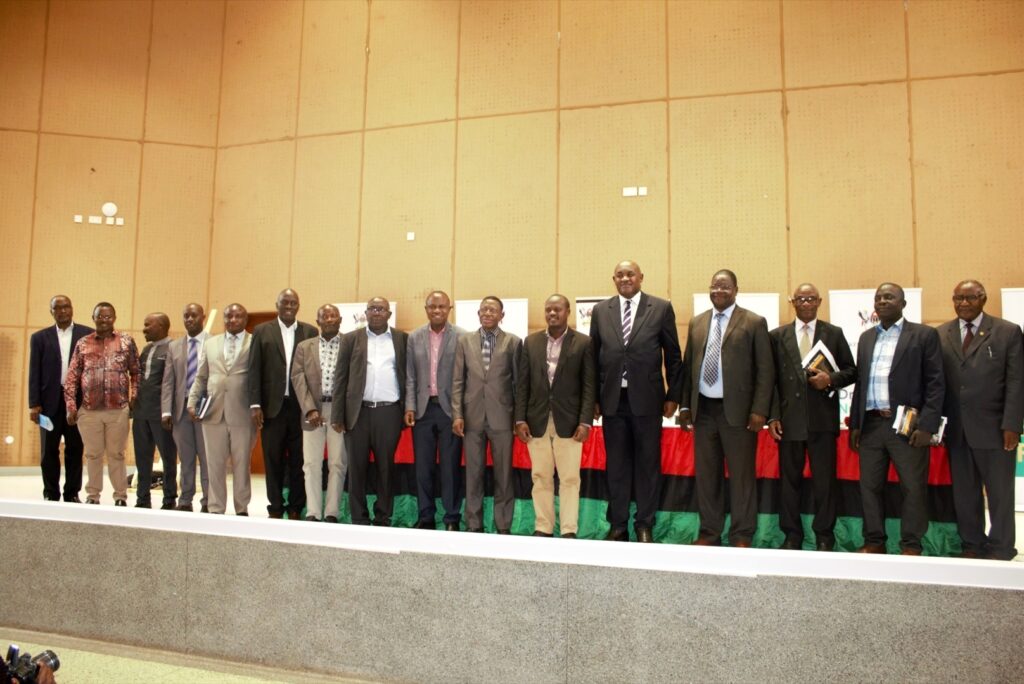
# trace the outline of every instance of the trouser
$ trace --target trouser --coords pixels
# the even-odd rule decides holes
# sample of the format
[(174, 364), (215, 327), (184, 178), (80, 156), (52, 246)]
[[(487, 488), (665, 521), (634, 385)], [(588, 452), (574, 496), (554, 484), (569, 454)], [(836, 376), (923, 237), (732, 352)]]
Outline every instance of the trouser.
[(630, 499), (635, 495), (637, 508), (634, 517), (634, 528), (653, 529), (660, 499), (661, 465), (661, 434), (662, 418), (660, 414), (639, 416), (633, 414), (629, 402), (627, 389), (622, 388), (618, 406), (614, 414), (604, 416), (604, 432), (607, 458), (606, 463), (606, 474), (609, 497), (607, 518), (612, 530), (625, 531), (628, 526)]
[[(268, 512), (273, 513), (283, 513), (287, 507), (290, 515), (297, 516), (306, 505), (303, 472), (303, 439), (301, 407), (293, 396), (286, 396), (277, 415), (272, 418), (264, 417), (261, 439), (266, 471), (266, 482), (268, 501)], [(283, 492), (286, 482), (286, 472), (289, 491), (287, 503), (285, 502)]]
[(532, 466), (532, 496), (536, 518), (535, 531), (549, 534), (553, 533), (554, 517), (554, 472), (556, 467), (559, 479), (559, 525), (561, 534), (576, 533), (578, 529), (578, 518), (580, 483), (580, 468), (583, 444), (571, 438), (564, 438), (557, 435), (553, 417), (549, 414), (548, 424), (543, 436), (532, 438), (528, 445)]
[(694, 431), (695, 470), (701, 538), (719, 539), (724, 529), (725, 517), (725, 488), (724, 465), (728, 464), (729, 476), (728, 480), (731, 514), (729, 537), (730, 544), (752, 541), (757, 525), (756, 468), (756, 451), (758, 435), (742, 426), (730, 426), (725, 417), (723, 400), (700, 396)]
[(60, 445), (62, 437), (64, 442), (64, 458), (65, 478), (63, 497), (66, 502), (77, 497), (82, 485), (83, 457), (83, 443), (78, 427), (67, 424), (66, 413), (62, 404), (54, 416), (48, 416), (53, 423), (54, 428), (51, 432), (40, 428), (40, 464), (43, 482), (43, 497), (48, 500), (57, 500), (61, 498), (60, 479)]
[[(318, 428), (303, 431), (304, 477), (307, 514), (319, 520), (325, 516), (338, 517), (342, 487), (345, 475), (346, 461), (343, 435), (335, 431), (328, 422)], [(325, 445), (327, 450), (328, 473), (326, 503), (323, 503), (323, 489), (322, 464)], [(319, 415), (330, 417), (331, 413), (331, 402), (324, 402)]]
[(191, 506), (196, 492), (196, 474), (197, 466), (201, 468), (200, 475), (201, 479), (202, 495), (200, 501), (201, 506), (207, 506), (209, 486), (207, 460), (205, 442), (202, 429), (202, 423), (193, 421), (186, 411), (181, 419), (173, 424), (173, 437), (179, 456), (181, 475), (181, 489), (178, 504)]
[(901, 516), (901, 548), (920, 550), (922, 539), (928, 528), (927, 482), (929, 463), (929, 447), (911, 447), (906, 437), (897, 435), (892, 428), (892, 418), (865, 415), (860, 441), (860, 484), (863, 512), (863, 535), (866, 544), (884, 545), (887, 538), (885, 530), (884, 491), (891, 459), (899, 478), (902, 495)]
[(143, 419), (137, 418), (132, 421), (132, 431), (138, 477), (137, 482), (137, 502), (144, 505), (151, 504), (151, 490), (153, 466), (154, 448), (159, 451), (163, 469), (162, 504), (174, 506), (177, 494), (177, 457), (175, 444), (171, 432), (162, 428), (160, 419)]
[(228, 465), (231, 464), (233, 483), (233, 504), (236, 513), (246, 513), (251, 496), (251, 482), (250, 469), (251, 453), (256, 431), (250, 422), (244, 425), (230, 425), (223, 422), (209, 424), (203, 423), (203, 434), (207, 450), (207, 462), (209, 466), (209, 477), (208, 508), (210, 513), (225, 513), (227, 500), (226, 483)]
[[(990, 554), (999, 559), (1008, 560), (1016, 556), (1015, 539), (1014, 485), (1016, 450), (1010, 451), (999, 449), (972, 449), (962, 437), (956, 442), (948, 443), (954, 503), (959, 531), (964, 550), (979, 553)], [(983, 486), (987, 497), (991, 526), (988, 534), (985, 533), (985, 524)]]
[(127, 482), (125, 458), (129, 429), (128, 407), (120, 409), (102, 410), (91, 410), (83, 409), (79, 411), (77, 424), (82, 438), (87, 470), (86, 492), (88, 500), (99, 501), (103, 486), (103, 455), (107, 457), (108, 476), (114, 491), (114, 499), (123, 501), (127, 500)]
[(465, 511), (467, 528), (471, 530), (483, 530), (483, 512), (484, 484), (486, 467), (487, 443), (490, 442), (493, 467), (494, 494), (493, 499), (493, 515), (495, 528), (501, 531), (510, 530), (513, 518), (515, 501), (512, 480), (512, 445), (513, 433), (511, 429), (497, 430), (485, 426), (482, 430), (466, 431), (464, 440), (466, 464), (466, 500)]
[(836, 477), (836, 435), (829, 432), (809, 432), (807, 441), (782, 441), (778, 443), (781, 492), (779, 510), (780, 526), (787, 539), (800, 544), (804, 538), (800, 507), (800, 498), (803, 481), (805, 454), (809, 457), (811, 468), (814, 508), (812, 527), (818, 543), (834, 544), (834, 531), (838, 493), (838, 483)]
[(374, 453), (377, 496), (374, 507), (374, 525), (390, 526), (393, 509), (393, 495), (391, 489), (392, 474), (394, 469), (394, 455), (400, 436), (403, 423), (403, 407), (397, 402), (391, 405), (372, 408), (364, 405), (361, 409), (356, 423), (352, 430), (345, 433), (345, 447), (348, 459), (349, 504), (352, 524), (369, 524), (370, 520), (367, 506), (366, 493), (370, 451)]
[(434, 466), (439, 463), (441, 494), (445, 523), (459, 523), (461, 516), (461, 471), (462, 439), (452, 432), (452, 420), (441, 407), (436, 398), (431, 398), (422, 417), (418, 419), (412, 429), (417, 489), (418, 517), (419, 521), (434, 521), (436, 514)]

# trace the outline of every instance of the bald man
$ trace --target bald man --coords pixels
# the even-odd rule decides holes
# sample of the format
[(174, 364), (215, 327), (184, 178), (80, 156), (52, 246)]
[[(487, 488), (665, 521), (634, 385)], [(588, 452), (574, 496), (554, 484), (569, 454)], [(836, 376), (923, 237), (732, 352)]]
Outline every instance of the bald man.
[(144, 321), (143, 332), (147, 343), (140, 356), (140, 374), (139, 389), (133, 412), (132, 433), (138, 474), (136, 508), (151, 508), (151, 488), (154, 454), (154, 448), (159, 451), (163, 468), (163, 489), (162, 509), (175, 509), (177, 493), (177, 457), (176, 448), (171, 431), (163, 428), (161, 418), (161, 392), (168, 354), (170, 320), (166, 314), (157, 312), (147, 315)]

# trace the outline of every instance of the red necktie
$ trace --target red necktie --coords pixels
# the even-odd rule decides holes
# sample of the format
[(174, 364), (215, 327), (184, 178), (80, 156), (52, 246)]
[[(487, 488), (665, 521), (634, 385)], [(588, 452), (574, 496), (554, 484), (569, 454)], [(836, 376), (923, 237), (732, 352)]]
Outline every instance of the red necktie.
[(972, 330), (974, 324), (968, 321), (965, 325), (966, 332), (963, 339), (962, 348), (962, 353), (966, 355), (966, 353), (974, 337)]

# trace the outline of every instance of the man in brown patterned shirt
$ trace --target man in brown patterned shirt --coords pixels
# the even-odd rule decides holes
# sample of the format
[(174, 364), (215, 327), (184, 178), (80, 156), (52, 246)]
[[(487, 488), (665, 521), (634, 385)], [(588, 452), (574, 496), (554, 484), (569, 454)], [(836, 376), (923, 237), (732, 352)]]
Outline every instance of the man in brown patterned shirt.
[[(129, 334), (115, 331), (116, 312), (112, 304), (103, 301), (94, 307), (93, 318), (96, 332), (80, 339), (70, 361), (64, 389), (68, 425), (78, 425), (83, 442), (87, 469), (87, 503), (99, 504), (102, 487), (103, 455), (107, 455), (109, 476), (114, 492), (115, 506), (126, 506), (127, 482), (124, 457), (129, 431), (129, 412), (138, 391), (140, 369), (137, 345)], [(76, 396), (80, 386), (82, 399), (80, 409), (76, 404)]]

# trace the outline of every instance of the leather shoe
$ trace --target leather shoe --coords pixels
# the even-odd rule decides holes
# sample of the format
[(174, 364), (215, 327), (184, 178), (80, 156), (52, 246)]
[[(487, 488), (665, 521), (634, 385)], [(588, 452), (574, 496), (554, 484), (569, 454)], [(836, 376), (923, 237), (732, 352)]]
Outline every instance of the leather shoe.
[(99, 500), (90, 498), (87, 498), (86, 502), (87, 504), (98, 505), (100, 504)]
[(782, 550), (802, 550), (802, 540), (791, 539), (787, 538), (784, 542), (779, 548)]
[(318, 522), (318, 519), (314, 516), (310, 515), (305, 517), (305, 521), (310, 522)]
[(449, 522), (445, 524), (445, 531), (459, 531), (460, 526), (458, 522)]
[(147, 502), (137, 502), (135, 506), (136, 508), (151, 509), (152, 507), (151, 503)]
[(115, 500), (114, 506), (118, 507), (126, 507), (127, 505), (126, 501), (124, 500), (118, 499), (120, 500)]
[(436, 530), (436, 524), (433, 519), (424, 519), (417, 522), (415, 527), (418, 529), (423, 529)]
[(238, 512), (237, 511), (236, 516), (244, 517), (248, 517), (248, 515), (249, 515), (247, 511), (241, 511), (243, 512)]
[(628, 541), (629, 539), (627, 531), (624, 529), (612, 528), (608, 533), (605, 538), (605, 540), (612, 541)]
[(283, 519), (283, 512), (277, 511), (270, 511), (267, 516), (271, 519)]
[(721, 544), (720, 539), (712, 537), (704, 536), (699, 535), (692, 545), (699, 546), (720, 546)]
[(636, 532), (637, 542), (644, 543), (653, 543), (654, 541), (652, 531), (650, 528), (636, 528)]
[(538, 530), (533, 533), (532, 536), (537, 537), (549, 537), (547, 538), (553, 537), (553, 533), (545, 533), (541, 531)]
[(887, 552), (885, 545), (881, 544), (865, 544), (857, 549), (855, 553), (872, 554), (886, 554)]
[(82, 503), (81, 499), (77, 496), (78, 495), (69, 498), (65, 498), (64, 501), (70, 503)]
[(741, 539), (733, 542), (730, 542), (730, 546), (734, 548), (752, 548), (751, 540)]
[(173, 510), (175, 507), (174, 503), (168, 503), (166, 502), (161, 505), (161, 510)]
[(574, 533), (565, 533), (561, 535), (561, 538), (566, 539), (574, 539), (578, 536)]
[(482, 533), (485, 531), (481, 528), (468, 528), (467, 531), (473, 533)]
[(374, 526), (387, 527), (391, 527), (391, 520), (387, 520), (375, 519), (370, 523)]
[(509, 535), (511, 534), (510, 530), (506, 529), (498, 529), (496, 534), (503, 535)]
[(901, 549), (900, 555), (905, 556), (922, 556), (922, 550), (918, 548), (913, 548), (910, 547)]
[(193, 506), (190, 504), (179, 504), (176, 508), (177, 511), (193, 512)]
[(293, 520), (304, 520), (300, 510), (288, 510), (288, 519)]
[(209, 510), (208, 505), (202, 505), (201, 508), (200, 512), (203, 513), (209, 513)]
[(834, 542), (824, 541), (819, 541), (816, 545), (816, 551), (830, 552), (834, 550)]
[(329, 515), (324, 518), (324, 522), (327, 523), (337, 524), (338, 520), (337, 516)]
[(966, 559), (980, 559), (985, 558), (985, 555), (977, 551), (969, 549), (965, 549), (955, 557)]

